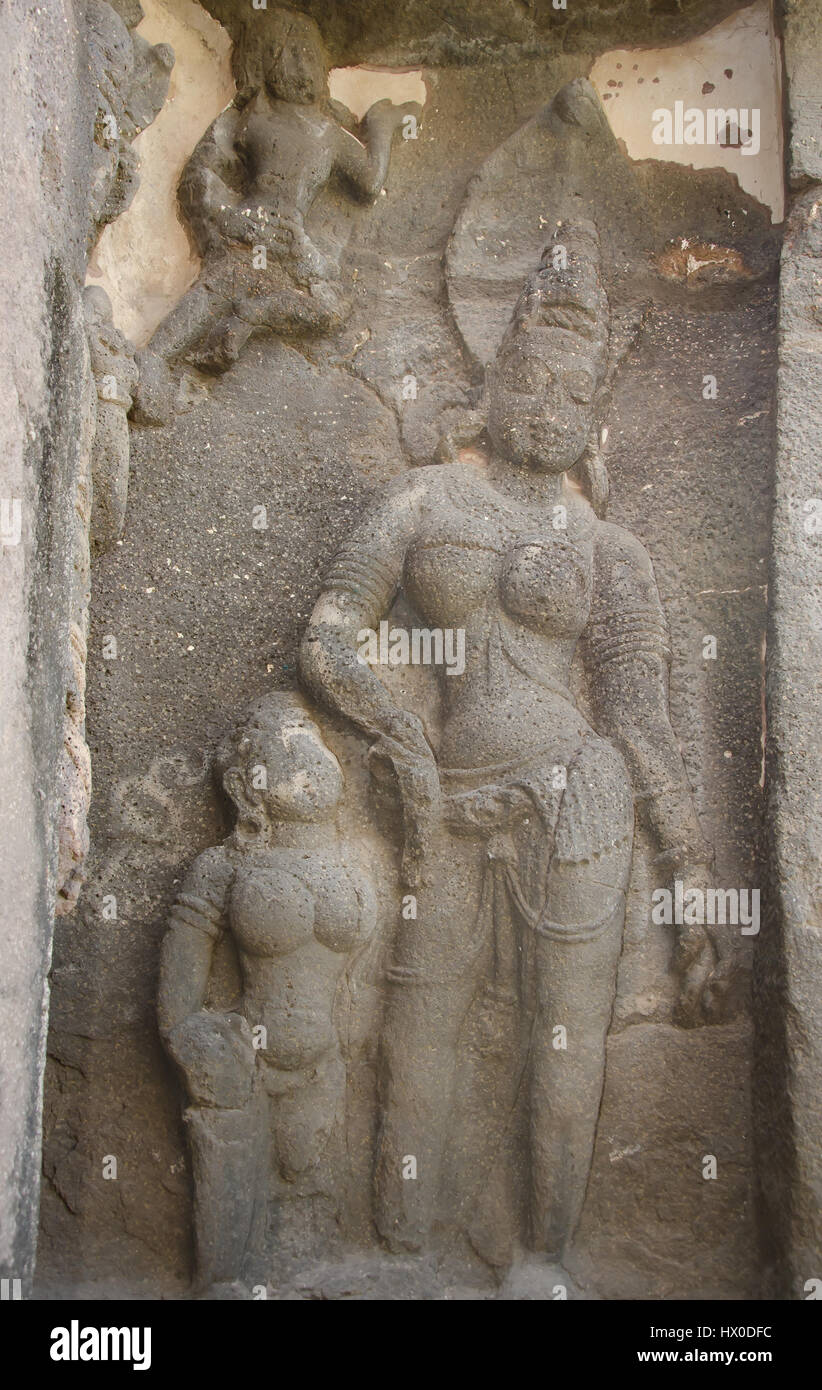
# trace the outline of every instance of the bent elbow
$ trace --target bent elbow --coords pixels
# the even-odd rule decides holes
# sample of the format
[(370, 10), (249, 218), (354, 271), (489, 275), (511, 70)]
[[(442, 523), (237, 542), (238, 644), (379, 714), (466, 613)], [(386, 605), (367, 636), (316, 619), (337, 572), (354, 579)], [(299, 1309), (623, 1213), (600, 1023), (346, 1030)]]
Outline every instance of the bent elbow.
[(298, 656), (298, 671), (303, 684), (315, 698), (320, 698), (327, 689), (336, 664), (330, 646), (327, 635), (317, 626), (310, 623), (304, 634)]

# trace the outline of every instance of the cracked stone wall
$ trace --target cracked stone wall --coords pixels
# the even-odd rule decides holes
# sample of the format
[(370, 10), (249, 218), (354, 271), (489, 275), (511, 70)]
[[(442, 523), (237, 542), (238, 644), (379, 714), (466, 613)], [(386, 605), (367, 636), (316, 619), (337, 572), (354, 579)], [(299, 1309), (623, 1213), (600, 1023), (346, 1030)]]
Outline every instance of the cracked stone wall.
[(42, 1072), (45, 1050), (50, 955), (58, 853), (58, 774), (65, 693), (72, 683), (69, 625), (73, 610), (77, 489), (87, 465), (90, 377), (79, 300), (79, 285), (84, 267), (95, 94), (75, 79), (86, 61), (77, 7), (68, 0), (47, 7), (11, 0), (0, 16), (0, 107), (2, 114), (0, 232), (4, 249), (0, 293), (4, 331), (0, 355), (0, 498), (3, 510), (0, 597), (0, 630), (3, 650), (0, 803), (0, 865), (7, 891), (0, 924), (4, 1003), (0, 1025), (0, 1271), (27, 1286), (33, 1271), (39, 1200)]

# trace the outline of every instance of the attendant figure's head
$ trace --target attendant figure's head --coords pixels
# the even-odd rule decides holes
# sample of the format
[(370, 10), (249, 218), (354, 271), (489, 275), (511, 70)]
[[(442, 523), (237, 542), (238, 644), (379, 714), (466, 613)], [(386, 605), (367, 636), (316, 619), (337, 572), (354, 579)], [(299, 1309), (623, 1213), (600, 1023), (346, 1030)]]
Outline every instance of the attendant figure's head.
[(282, 101), (304, 105), (317, 102), (326, 92), (329, 62), (320, 32), (313, 20), (295, 11), (283, 8), (272, 12), (268, 30), (270, 48), (265, 60), (264, 79), (266, 87), (271, 95)]
[(332, 816), (343, 790), (343, 773), (335, 756), (327, 746), (302, 697), (294, 692), (272, 692), (254, 701), (217, 749), (214, 767), (216, 777), (236, 808), (238, 827), (252, 834), (279, 821), (307, 823), (325, 821)]

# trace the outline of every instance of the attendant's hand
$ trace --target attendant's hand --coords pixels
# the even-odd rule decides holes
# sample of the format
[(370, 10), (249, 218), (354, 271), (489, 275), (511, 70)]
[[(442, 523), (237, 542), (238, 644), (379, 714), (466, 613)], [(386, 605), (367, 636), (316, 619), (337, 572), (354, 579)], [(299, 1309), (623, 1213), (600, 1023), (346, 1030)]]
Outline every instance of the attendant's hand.
[(188, 1016), (169, 1031), (165, 1038), (167, 1049), (183, 1073), (191, 1101), (196, 1104), (221, 1108), (242, 1108), (249, 1100), (256, 1057), (251, 1031), (247, 1019), (236, 1013), (221, 1013), (203, 1009)]
[(388, 99), (381, 99), (370, 107), (364, 116), (362, 124), (365, 131), (369, 132), (377, 130), (391, 134), (400, 127), (407, 116), (413, 116), (419, 125), (422, 119), (423, 109), (418, 102), (408, 102), (400, 104), (395, 104)]

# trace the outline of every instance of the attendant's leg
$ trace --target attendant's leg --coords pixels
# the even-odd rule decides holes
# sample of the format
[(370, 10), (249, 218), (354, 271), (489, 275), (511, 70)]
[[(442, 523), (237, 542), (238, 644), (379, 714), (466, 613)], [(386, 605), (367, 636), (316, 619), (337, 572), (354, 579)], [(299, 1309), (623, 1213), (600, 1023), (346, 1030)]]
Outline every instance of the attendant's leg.
[(167, 362), (180, 356), (200, 339), (214, 320), (224, 311), (225, 305), (221, 297), (198, 281), (183, 296), (157, 328), (148, 345), (148, 351), (157, 355)]
[(206, 334), (211, 323), (225, 313), (230, 303), (220, 293), (198, 281), (184, 296), (158, 327), (148, 345), (137, 354), (140, 376), (134, 395), (132, 418), (139, 423), (154, 425), (165, 423), (175, 410), (176, 387), (170, 364), (179, 358)]
[(268, 1101), (258, 1087), (244, 1109), (222, 1109), (214, 1107), (191, 1107), (184, 1112), (194, 1176), (195, 1286), (201, 1292), (217, 1285), (229, 1285), (242, 1280), (244, 1262), (259, 1206), (265, 1199), (265, 1179), (269, 1150)]
[(277, 1098), (274, 1111), (274, 1143), (280, 1173), (285, 1180), (292, 1181), (316, 1165), (324, 1152), (336, 1121), (342, 1116), (345, 1096), (345, 1067), (339, 1055), (334, 1051), (318, 1062), (311, 1080)]

